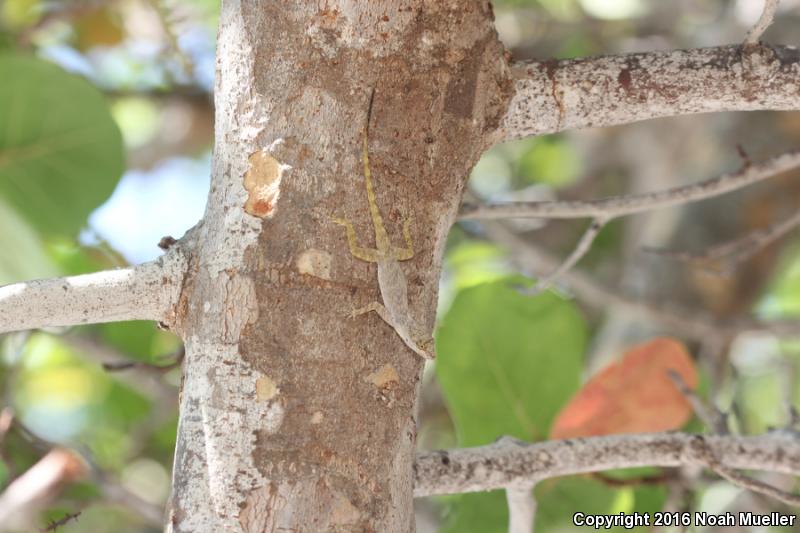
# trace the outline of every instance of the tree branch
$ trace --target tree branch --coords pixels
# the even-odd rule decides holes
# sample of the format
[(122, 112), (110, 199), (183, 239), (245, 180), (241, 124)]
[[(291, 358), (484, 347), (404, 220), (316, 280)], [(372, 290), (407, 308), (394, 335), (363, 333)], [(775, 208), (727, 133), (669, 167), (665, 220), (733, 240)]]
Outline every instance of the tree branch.
[(516, 92), (504, 118), (492, 141), (502, 142), (529, 136), (547, 134), (569, 129), (609, 126), (655, 118), (709, 112), (758, 110), (800, 110), (798, 87), (800, 80), (800, 52), (794, 47), (759, 45), (731, 45), (700, 49), (636, 53), (623, 55), (553, 61), (516, 62), (512, 66)]
[(765, 0), (764, 4), (764, 8), (761, 15), (756, 23), (748, 32), (745, 37), (744, 42), (746, 44), (754, 45), (758, 43), (761, 37), (766, 30), (772, 23), (779, 4), (781, 0)]
[(531, 487), (528, 486), (524, 487), (510, 487), (506, 489), (506, 495), (509, 512), (509, 533), (531, 533), (533, 529), (535, 515), (537, 504), (532, 493)]
[(755, 230), (737, 239), (719, 244), (708, 249), (704, 252), (695, 254), (690, 252), (644, 247), (645, 251), (692, 264), (706, 267), (707, 271), (715, 272), (728, 273), (760, 251), (800, 226), (800, 210), (784, 220), (762, 229)]
[(176, 251), (156, 261), (133, 267), (99, 272), (84, 275), (16, 283), (0, 287), (0, 333), (38, 328), (131, 320), (154, 320), (169, 323), (173, 321), (174, 307), (177, 301), (185, 268), (185, 262), (182, 255)]
[[(608, 287), (582, 272), (573, 270), (562, 273), (561, 278), (578, 297), (588, 305), (603, 310), (613, 307), (619, 308), (639, 317), (654, 321), (678, 331), (683, 335), (699, 341), (706, 341), (713, 338), (722, 338), (739, 332), (751, 330), (766, 331), (780, 337), (800, 337), (800, 320), (778, 320), (765, 322), (749, 317), (730, 320), (719, 320), (704, 311), (666, 305), (658, 305), (627, 296), (621, 292)], [(551, 271), (558, 266), (559, 261), (546, 251), (528, 242), (499, 222), (486, 222), (483, 226), (491, 239), (508, 248), (518, 264), (532, 270), (537, 274)]]
[(562, 275), (578, 263), (589, 251), (593, 242), (606, 223), (606, 219), (602, 218), (596, 218), (592, 222), (583, 235), (570, 255), (556, 268), (552, 272), (541, 278), (533, 288), (529, 291), (523, 291), (524, 294), (534, 295), (549, 288)]
[(500, 204), (466, 204), (461, 207), (460, 219), (537, 218), (568, 219), (593, 217), (608, 220), (622, 216), (700, 201), (734, 191), (793, 169), (800, 167), (800, 150), (789, 152), (776, 156), (757, 164), (747, 164), (742, 168), (734, 172), (729, 172), (708, 180), (656, 192), (613, 197), (588, 201), (559, 201), (515, 202)]
[(677, 433), (635, 434), (530, 443), (504, 438), (493, 444), (480, 447), (422, 453), (418, 455), (415, 467), (415, 497), (422, 497), (434, 495), (491, 490), (563, 476), (603, 471), (611, 469), (649, 466), (672, 467), (691, 465), (713, 468), (710, 462), (724, 469), (748, 469), (800, 475), (800, 441), (795, 434), (783, 431), (757, 436), (707, 436)]
[(0, 495), (0, 524), (13, 530), (26, 528), (30, 527), (36, 514), (57, 498), (66, 484), (82, 477), (86, 474), (87, 466), (74, 454), (66, 449), (54, 448), (23, 474), (11, 482)]
[[(716, 457), (709, 453), (706, 459), (706, 466), (721, 477), (733, 484), (756, 493), (770, 497), (788, 505), (796, 506), (800, 505), (800, 496), (795, 495), (768, 484), (720, 464)], [(696, 416), (705, 424), (708, 429), (715, 431), (720, 435), (728, 434), (726, 418), (713, 404), (707, 405), (686, 383), (678, 373), (673, 370), (669, 370), (668, 375), (682, 394), (691, 404)]]

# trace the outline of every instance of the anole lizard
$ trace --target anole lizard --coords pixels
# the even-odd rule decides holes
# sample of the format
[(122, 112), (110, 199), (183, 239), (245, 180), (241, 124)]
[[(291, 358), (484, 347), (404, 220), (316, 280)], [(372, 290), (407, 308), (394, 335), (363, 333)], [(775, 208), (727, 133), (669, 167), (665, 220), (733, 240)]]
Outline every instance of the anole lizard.
[(334, 217), (332, 221), (345, 227), (350, 251), (353, 256), (364, 261), (377, 263), (377, 274), (379, 287), (383, 303), (375, 302), (352, 312), (352, 317), (374, 311), (388, 324), (394, 329), (407, 346), (423, 358), (430, 359), (434, 358), (432, 337), (410, 314), (407, 291), (407, 281), (399, 262), (413, 258), (414, 252), (409, 229), (411, 218), (406, 218), (402, 229), (406, 248), (392, 246), (376, 201), (368, 155), (368, 132), (374, 96), (374, 89), (371, 94), (363, 136), (363, 159), (365, 183), (370, 213), (375, 233), (376, 249), (359, 247), (353, 225), (349, 220)]

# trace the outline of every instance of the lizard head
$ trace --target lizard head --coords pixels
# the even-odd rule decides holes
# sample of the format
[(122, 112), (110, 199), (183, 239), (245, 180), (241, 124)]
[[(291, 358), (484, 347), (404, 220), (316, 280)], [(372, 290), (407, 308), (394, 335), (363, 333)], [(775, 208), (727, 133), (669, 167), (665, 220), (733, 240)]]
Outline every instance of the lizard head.
[(431, 336), (427, 335), (420, 335), (413, 339), (414, 343), (418, 348), (415, 352), (419, 355), (425, 359), (435, 359), (435, 344), (434, 340)]

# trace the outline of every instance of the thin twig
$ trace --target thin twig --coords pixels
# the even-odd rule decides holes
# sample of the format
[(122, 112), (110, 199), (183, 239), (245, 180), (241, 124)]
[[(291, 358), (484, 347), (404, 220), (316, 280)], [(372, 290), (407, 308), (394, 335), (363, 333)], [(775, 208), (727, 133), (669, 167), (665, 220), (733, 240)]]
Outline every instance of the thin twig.
[(102, 368), (109, 372), (115, 372), (127, 370), (135, 368), (142, 369), (152, 370), (159, 373), (163, 373), (180, 366), (185, 356), (185, 349), (183, 346), (174, 353), (160, 358), (165, 360), (172, 359), (171, 363), (163, 364), (158, 364), (139, 361), (128, 361), (106, 362), (102, 363)]
[(82, 511), (78, 511), (73, 513), (69, 513), (60, 519), (51, 521), (42, 531), (46, 532), (50, 532), (55, 531), (60, 527), (74, 520), (77, 521), (77, 519), (82, 513)]
[(505, 492), (509, 511), (509, 522), (508, 533), (533, 533), (534, 529), (534, 521), (536, 509), (536, 501), (532, 493), (532, 487), (508, 487)]
[(694, 254), (690, 252), (669, 250), (644, 247), (644, 251), (668, 257), (680, 261), (700, 265), (711, 271), (716, 272), (728, 273), (766, 247), (800, 226), (800, 210), (792, 216), (771, 226), (753, 231), (737, 239), (717, 245), (700, 254)]
[[(702, 454), (706, 460), (706, 466), (721, 477), (736, 485), (756, 493), (764, 495), (786, 504), (794, 506), (800, 506), (800, 496), (789, 493), (771, 485), (741, 473), (722, 464), (707, 447), (701, 446)], [(688, 386), (677, 372), (670, 370), (669, 375), (680, 391), (690, 403), (699, 419), (710, 429), (722, 435), (727, 434), (727, 428), (722, 413), (715, 408), (707, 406)]]
[(466, 204), (462, 206), (459, 218), (463, 220), (474, 219), (526, 218), (570, 219), (577, 218), (603, 218), (607, 221), (622, 216), (669, 207), (678, 206), (719, 196), (759, 182), (800, 166), (800, 151), (796, 150), (779, 155), (760, 163), (747, 165), (737, 171), (725, 174), (701, 182), (656, 192), (621, 196), (589, 201), (560, 201), (514, 202), (498, 204)]
[(678, 372), (671, 369), (668, 372), (669, 377), (677, 387), (679, 391), (686, 399), (690, 404), (698, 419), (712, 431), (720, 435), (728, 434), (727, 424), (724, 416), (719, 410), (712, 406), (708, 406), (686, 383)]
[(621, 487), (657, 485), (661, 485), (678, 478), (677, 472), (673, 470), (666, 470), (657, 474), (641, 476), (630, 478), (617, 478), (609, 476), (603, 473), (598, 472), (591, 474), (591, 477), (610, 487), (620, 488)]
[(744, 45), (753, 45), (758, 43), (761, 37), (766, 30), (773, 22), (780, 0), (765, 0), (762, 13), (758, 20), (755, 24), (747, 33), (744, 40)]
[(524, 294), (534, 295), (549, 288), (555, 281), (580, 261), (589, 251), (593, 242), (608, 220), (602, 217), (599, 217), (594, 219), (583, 235), (570, 255), (553, 271), (537, 282), (537, 284), (530, 290), (523, 291)]
[(708, 463), (709, 469), (736, 486), (749, 490), (755, 493), (764, 495), (785, 504), (796, 507), (800, 507), (800, 495), (796, 495), (780, 489), (774, 486), (736, 471), (714, 463)]
[[(38, 436), (18, 420), (14, 419), (13, 426), (16, 432), (34, 448), (41, 451), (46, 451), (48, 456), (55, 452), (59, 452), (75, 458), (70, 465), (80, 465), (71, 467), (70, 472), (74, 478), (76, 474), (74, 471), (80, 468), (80, 473), (89, 473), (93, 482), (98, 485), (105, 500), (122, 506), (137, 514), (151, 526), (162, 526), (162, 509), (155, 505), (144, 500), (118, 483), (112, 481), (112, 476), (96, 464), (88, 450), (68, 449), (60, 449), (53, 443)], [(0, 505), (0, 513), (4, 510)]]
[(61, 448), (52, 448), (31, 467), (8, 484), (0, 495), (0, 524), (12, 530), (23, 529), (30, 525), (37, 513), (55, 500), (67, 484), (83, 477), (87, 470), (86, 466), (83, 462), (74, 452)]
[(180, 47), (177, 34), (174, 27), (174, 21), (170, 19), (170, 8), (165, 4), (164, 0), (149, 0), (150, 4), (156, 12), (165, 34), (170, 48), (178, 59), (180, 63), (185, 75), (190, 79), (194, 78), (195, 68), (192, 58)]
[[(665, 304), (656, 304), (625, 295), (621, 289), (616, 289), (600, 282), (583, 272), (572, 270), (563, 274), (562, 279), (577, 296), (590, 306), (602, 310), (614, 307), (641, 318), (653, 321), (672, 329), (680, 331), (682, 335), (701, 341), (711, 338), (723, 338), (745, 331), (766, 331), (780, 337), (800, 337), (800, 322), (796, 320), (761, 321), (752, 317), (744, 317), (722, 320), (702, 311)], [(508, 248), (515, 263), (525, 270), (532, 270), (534, 274), (551, 271), (559, 264), (557, 259), (547, 251), (527, 241), (499, 222), (487, 222), (482, 225), (488, 237), (499, 244)]]

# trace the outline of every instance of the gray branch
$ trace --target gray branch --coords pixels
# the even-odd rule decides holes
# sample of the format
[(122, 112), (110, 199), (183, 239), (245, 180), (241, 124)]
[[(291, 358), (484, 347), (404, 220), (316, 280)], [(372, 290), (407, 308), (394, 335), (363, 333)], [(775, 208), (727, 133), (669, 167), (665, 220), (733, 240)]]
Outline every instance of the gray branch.
[(582, 218), (598, 218), (608, 220), (622, 216), (669, 207), (682, 205), (711, 198), (737, 190), (796, 168), (800, 166), (800, 151), (791, 151), (756, 164), (748, 164), (736, 171), (723, 174), (708, 180), (656, 192), (612, 197), (589, 201), (560, 201), (514, 202), (499, 204), (466, 204), (461, 208), (460, 219), (534, 218), (567, 219)]
[(781, 0), (765, 0), (764, 4), (764, 8), (761, 15), (756, 23), (748, 32), (745, 37), (744, 42), (746, 44), (757, 44), (765, 31), (772, 23), (779, 4)]
[(185, 267), (183, 256), (172, 252), (160, 260), (132, 267), (54, 279), (26, 281), (0, 287), (0, 333), (40, 328), (131, 320), (151, 320), (171, 322), (173, 310), (178, 298)]
[(661, 52), (649, 52), (579, 59), (521, 62), (512, 64), (516, 93), (493, 141), (499, 142), (571, 129), (617, 125), (655, 118), (710, 112), (763, 110), (800, 110), (800, 53), (795, 47), (746, 44)]
[(528, 484), (555, 477), (604, 471), (611, 469), (650, 466), (662, 467), (697, 466), (738, 470), (756, 470), (800, 476), (800, 438), (794, 433), (783, 431), (757, 436), (708, 436), (677, 433), (635, 434), (530, 443), (504, 438), (493, 444), (480, 447), (422, 453), (418, 455), (415, 468), (415, 497), (492, 490)]

